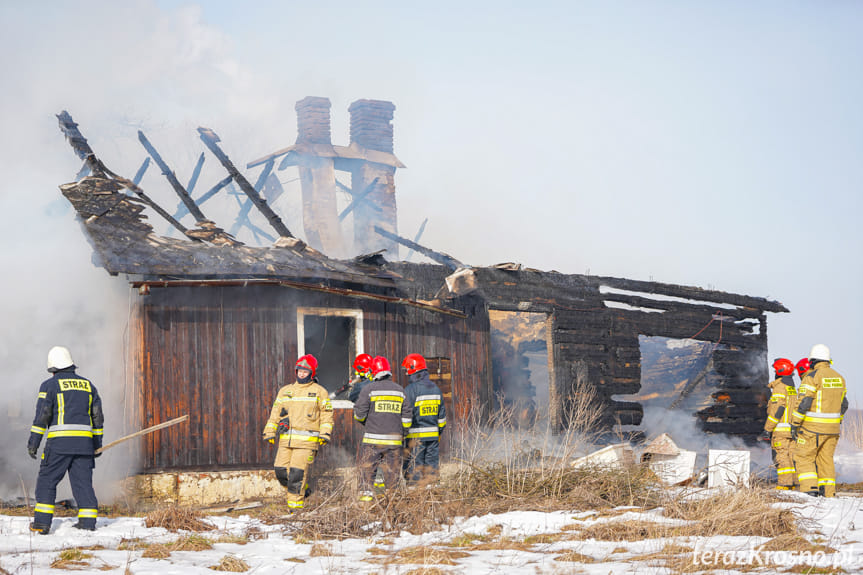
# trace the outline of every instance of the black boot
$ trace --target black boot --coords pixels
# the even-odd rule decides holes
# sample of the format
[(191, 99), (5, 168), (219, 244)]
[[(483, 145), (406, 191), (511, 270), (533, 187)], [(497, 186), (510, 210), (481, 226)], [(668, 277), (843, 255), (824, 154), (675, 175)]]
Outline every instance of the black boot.
[(824, 497), (825, 497), (825, 487), (824, 485), (820, 485), (818, 488), (819, 492), (819, 496)]
[(817, 497), (821, 496), (821, 494), (818, 489), (812, 489), (804, 493), (806, 493), (806, 494), (813, 497)]
[(40, 524), (42, 523), (31, 522), (29, 527), (30, 531), (45, 535), (49, 534), (50, 530), (50, 525)]
[(84, 530), (90, 531), (94, 531), (96, 530), (95, 526), (87, 525), (83, 523), (79, 520), (77, 523), (73, 525), (74, 528)]

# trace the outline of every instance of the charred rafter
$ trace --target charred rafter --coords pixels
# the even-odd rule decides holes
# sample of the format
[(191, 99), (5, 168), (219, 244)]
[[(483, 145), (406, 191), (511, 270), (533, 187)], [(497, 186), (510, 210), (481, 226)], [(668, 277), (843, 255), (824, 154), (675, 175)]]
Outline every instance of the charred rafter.
[(238, 170), (230, 159), (218, 145), (219, 137), (211, 129), (199, 127), (198, 131), (201, 139), (207, 147), (219, 160), (242, 190), (265, 217), (279, 236), (289, 238), (294, 237), (279, 217), (242, 174)]
[(142, 131), (138, 130), (138, 137), (139, 141), (153, 159), (179, 197), (182, 202), (197, 222), (203, 222), (208, 220), (186, 189), (179, 181), (174, 173)]
[(420, 245), (412, 241), (385, 230), (378, 226), (374, 226), (374, 231), (382, 236), (412, 249), (453, 270), (466, 266), (451, 256), (444, 253), (435, 251)]

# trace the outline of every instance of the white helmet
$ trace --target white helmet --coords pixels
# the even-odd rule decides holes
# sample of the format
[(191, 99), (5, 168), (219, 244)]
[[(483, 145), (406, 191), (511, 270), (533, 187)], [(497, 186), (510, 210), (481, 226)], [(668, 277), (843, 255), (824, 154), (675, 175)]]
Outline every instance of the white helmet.
[(829, 348), (823, 344), (815, 344), (811, 349), (809, 356), (810, 361), (814, 360), (831, 361), (831, 356)]
[(67, 348), (59, 346), (55, 346), (48, 351), (47, 366), (47, 370), (50, 372), (55, 372), (73, 366), (74, 364), (71, 354)]

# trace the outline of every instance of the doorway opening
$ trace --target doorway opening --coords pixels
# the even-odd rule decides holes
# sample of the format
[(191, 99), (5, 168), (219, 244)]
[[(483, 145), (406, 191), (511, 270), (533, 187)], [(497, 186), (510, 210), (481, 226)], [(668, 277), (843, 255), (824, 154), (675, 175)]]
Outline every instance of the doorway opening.
[(329, 392), (336, 391), (350, 379), (353, 360), (357, 354), (363, 353), (362, 344), (362, 311), (353, 309), (310, 308), (298, 308), (298, 355), (313, 354), (318, 361), (317, 380)]
[(549, 369), (549, 351), (546, 338), (548, 317), (546, 313), (524, 312), (510, 312), (490, 310), (493, 391), (495, 408), (511, 412), (513, 422), (520, 427), (530, 427), (537, 424), (545, 425), (548, 420), (551, 399)]

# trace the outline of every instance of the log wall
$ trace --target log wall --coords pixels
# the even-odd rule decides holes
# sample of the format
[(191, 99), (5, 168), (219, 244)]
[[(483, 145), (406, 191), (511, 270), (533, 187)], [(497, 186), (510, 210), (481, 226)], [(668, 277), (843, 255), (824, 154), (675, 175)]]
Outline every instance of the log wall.
[[(471, 401), (488, 402), (491, 388), (488, 315), (481, 303), (465, 300), (467, 319), (387, 302), (372, 301), (274, 286), (151, 287), (150, 294), (136, 299), (134, 317), (135, 387), (140, 425), (149, 426), (189, 412), (190, 422), (144, 437), (143, 471), (190, 469), (208, 470), (271, 467), (275, 448), (261, 440), (261, 432), (278, 389), (292, 380), (297, 351), (297, 306), (362, 309), (365, 352), (388, 357), (393, 365), (395, 378), (401, 382), (397, 366), (407, 353), (450, 359), (453, 411), (448, 416), (451, 425), (457, 425)], [(321, 458), (352, 457), (362, 432), (347, 409), (337, 411), (333, 442), (322, 450)]]

